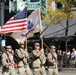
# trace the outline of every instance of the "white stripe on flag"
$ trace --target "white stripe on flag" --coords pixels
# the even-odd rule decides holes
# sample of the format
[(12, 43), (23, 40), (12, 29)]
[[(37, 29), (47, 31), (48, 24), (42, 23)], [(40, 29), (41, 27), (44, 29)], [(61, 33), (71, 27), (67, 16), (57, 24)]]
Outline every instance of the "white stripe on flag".
[[(42, 29), (41, 25), (42, 27), (41, 20), (40, 12), (39, 11), (41, 10), (38, 9), (36, 10), (29, 16), (27, 20), (30, 21), (30, 27), (32, 23), (33, 25), (33, 27), (29, 29), (28, 28), (27, 37), (26, 35), (26, 31), (17, 32), (12, 34), (11, 36), (17, 41), (20, 42), (25, 40), (25, 38), (29, 38), (33, 36), (35, 32), (36, 34), (38, 31), (39, 33)], [(29, 27), (29, 24), (28, 25)]]

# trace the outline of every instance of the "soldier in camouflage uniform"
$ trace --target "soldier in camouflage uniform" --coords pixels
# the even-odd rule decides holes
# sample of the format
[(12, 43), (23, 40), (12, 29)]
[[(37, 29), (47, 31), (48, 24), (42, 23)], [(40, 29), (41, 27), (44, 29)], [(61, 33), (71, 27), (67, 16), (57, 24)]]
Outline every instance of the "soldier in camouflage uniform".
[(22, 75), (32, 75), (32, 73), (29, 66), (28, 62), (29, 56), (27, 50), (26, 48), (25, 50), (25, 46), (24, 42), (21, 42), (20, 45), (20, 49), (17, 49), (16, 52), (19, 58), (18, 69), (19, 74)]
[[(57, 55), (55, 51), (56, 51), (56, 49), (55, 46), (51, 46), (51, 51), (52, 51), (53, 55), (51, 54), (51, 52), (49, 51), (48, 55), (47, 55), (47, 60), (48, 60), (48, 75), (60, 75), (58, 74), (57, 60), (56, 60), (57, 59)], [(53, 57), (54, 54), (55, 58)], [(56, 59), (55, 59), (56, 58)]]
[[(44, 51), (42, 50), (40, 50), (40, 44), (39, 43), (35, 43), (34, 48), (35, 46), (35, 51), (34, 49), (32, 53), (33, 57), (33, 64), (32, 62), (33, 71), (34, 75), (46, 75), (46, 74), (44, 66), (46, 59), (44, 53)], [(44, 58), (44, 59), (43, 60), (43, 58)]]
[(3, 75), (15, 75), (15, 71), (14, 64), (13, 55), (11, 54), (12, 50), (12, 47), (10, 46), (6, 46), (6, 49), (2, 56), (2, 60), (3, 70), (2, 71)]

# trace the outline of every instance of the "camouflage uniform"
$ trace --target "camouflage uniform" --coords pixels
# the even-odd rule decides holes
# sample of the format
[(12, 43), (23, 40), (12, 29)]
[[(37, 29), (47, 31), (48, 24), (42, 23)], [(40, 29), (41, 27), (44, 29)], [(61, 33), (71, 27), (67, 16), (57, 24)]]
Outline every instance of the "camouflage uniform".
[(40, 44), (39, 43), (35, 43), (35, 51), (34, 49), (32, 53), (33, 57), (33, 63), (32, 64), (34, 75), (46, 75), (46, 74), (45, 70), (44, 65), (46, 61), (46, 58), (44, 54), (44, 50), (40, 50)]
[[(58, 61), (54, 59), (54, 58), (50, 52), (49, 52), (47, 56), (48, 64), (48, 75), (59, 75), (58, 72), (57, 62)], [(53, 54), (55, 57), (57, 59), (57, 55), (54, 51)]]
[(46, 71), (44, 65), (46, 62), (46, 58), (44, 52), (45, 51), (40, 51), (41, 54), (40, 55), (41, 66), (41, 70), (39, 71), (41, 71), (41, 75), (46, 75)]
[[(6, 51), (5, 53), (3, 53), (3, 55), (2, 55), (2, 65), (3, 65), (3, 70), (2, 70), (3, 75), (15, 75), (14, 60), (13, 60), (13, 55), (10, 53)], [(7, 48), (10, 48), (11, 46), (7, 46)], [(6, 54), (6, 52), (8, 53)], [(11, 60), (9, 61), (9, 59)], [(8, 56), (7, 55), (8, 54)], [(9, 58), (8, 58), (9, 57)], [(11, 61), (11, 62), (10, 61)], [(11, 65), (10, 65), (11, 64)]]
[[(26, 75), (24, 74), (28, 75), (31, 75), (32, 73), (29, 66), (27, 62), (29, 57), (28, 55), (28, 51), (27, 53), (24, 49), (20, 48), (21, 49), (16, 50), (17, 54), (20, 59), (19, 58), (18, 69), (20, 75)], [(28, 57), (27, 58), (27, 56), (28, 56)]]
[(33, 50), (32, 55), (33, 53), (33, 64), (32, 62), (33, 71), (34, 75), (41, 75), (40, 72), (41, 62), (39, 56), (40, 58), (40, 51), (38, 50)]

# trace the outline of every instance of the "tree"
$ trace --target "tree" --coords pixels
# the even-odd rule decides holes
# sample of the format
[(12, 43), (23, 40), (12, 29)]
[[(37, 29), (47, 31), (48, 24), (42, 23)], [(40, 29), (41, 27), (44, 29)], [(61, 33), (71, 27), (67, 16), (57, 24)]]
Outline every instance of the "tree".
[[(42, 11), (42, 13), (46, 12), (46, 15), (43, 15), (42, 17), (44, 20), (45, 21), (43, 25), (48, 25), (46, 24), (50, 25), (55, 23), (60, 22), (60, 19), (66, 19), (66, 24), (65, 37), (65, 46), (67, 51), (67, 43), (68, 39), (67, 41), (68, 37), (68, 30), (69, 22), (68, 24), (69, 19), (76, 17), (75, 16), (75, 12), (73, 12), (73, 9), (76, 3), (76, 0), (48, 0), (47, 3), (48, 6), (46, 10), (44, 11)], [(62, 5), (60, 8), (60, 9), (55, 10), (52, 6), (52, 4), (53, 2), (58, 3)]]

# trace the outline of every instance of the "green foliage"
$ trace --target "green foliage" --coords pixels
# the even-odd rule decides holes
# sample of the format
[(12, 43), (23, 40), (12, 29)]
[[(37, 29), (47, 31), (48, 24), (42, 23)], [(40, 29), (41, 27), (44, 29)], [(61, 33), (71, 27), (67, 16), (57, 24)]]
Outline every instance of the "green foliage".
[[(48, 4), (48, 8), (44, 11), (41, 12), (47, 12), (47, 15), (43, 15), (42, 17), (45, 21), (46, 23), (47, 21), (48, 25), (53, 24), (58, 22), (61, 18), (65, 19), (69, 20), (67, 19), (73, 18), (75, 13), (73, 12), (72, 11), (74, 7), (74, 5), (76, 1), (76, 0), (48, 0), (47, 3)], [(63, 5), (63, 7), (62, 7), (58, 10), (54, 10), (54, 9), (50, 7), (52, 2), (54, 1)], [(44, 25), (46, 24), (45, 22)]]

